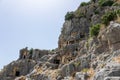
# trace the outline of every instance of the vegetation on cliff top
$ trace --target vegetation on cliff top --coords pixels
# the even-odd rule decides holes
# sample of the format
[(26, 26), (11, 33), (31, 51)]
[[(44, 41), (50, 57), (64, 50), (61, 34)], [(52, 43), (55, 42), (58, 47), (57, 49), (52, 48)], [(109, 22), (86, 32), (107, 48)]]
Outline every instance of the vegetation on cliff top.
[(74, 18), (74, 13), (72, 12), (67, 12), (67, 14), (65, 16), (65, 20), (72, 20), (70, 19)]
[(99, 0), (99, 2), (98, 2), (100, 6), (111, 6), (115, 3), (114, 2), (113, 0)]
[(103, 24), (108, 25), (110, 21), (116, 20), (119, 16), (120, 18), (120, 8), (119, 10), (113, 11), (108, 12), (102, 16), (102, 20), (101, 20)]

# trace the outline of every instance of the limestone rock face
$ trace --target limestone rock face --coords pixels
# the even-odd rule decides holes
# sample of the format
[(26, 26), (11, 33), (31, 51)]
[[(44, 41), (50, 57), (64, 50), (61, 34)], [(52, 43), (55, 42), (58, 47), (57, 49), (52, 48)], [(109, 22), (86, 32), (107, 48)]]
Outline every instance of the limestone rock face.
[(107, 33), (106, 33), (108, 41), (110, 45), (113, 49), (113, 50), (120, 49), (120, 34), (119, 36), (120, 32), (120, 24), (112, 22), (111, 23), (107, 30)]
[(67, 45), (71, 44), (78, 43), (80, 39), (84, 39), (87, 34), (88, 36), (89, 26), (90, 25), (86, 18), (80, 18), (82, 19), (75, 18), (69, 21), (66, 21), (63, 26), (62, 33), (60, 36), (59, 41), (59, 47), (62, 48), (60, 47), (65, 47)]
[(118, 23), (111, 22), (110, 26), (108, 28), (107, 32), (107, 36), (109, 40), (110, 44), (114, 44), (120, 42), (120, 35), (116, 35), (119, 34), (120, 34), (120, 30), (119, 32), (120, 28), (120, 24)]
[[(4, 72), (0, 77), (2, 80), (7, 80), (7, 77), (11, 77), (11, 79), (12, 79), (21, 75), (25, 75), (23, 76), (27, 75), (30, 71), (32, 71), (33, 68), (36, 64), (36, 62), (32, 60), (18, 60), (20, 61), (13, 62), (8, 65), (4, 68)], [(4, 77), (3, 78), (3, 76), (4, 76)], [(8, 80), (9, 80), (9, 79), (8, 78)]]
[(19, 59), (32, 59), (36, 61), (40, 61), (38, 60), (44, 56), (44, 55), (48, 55), (49, 53), (49, 51), (45, 50), (33, 49), (29, 50), (26, 48), (24, 48), (20, 50), (20, 55)]
[[(70, 14), (68, 17), (70, 16), (70, 19), (65, 19), (61, 33), (59, 37), (58, 46), (58, 48), (52, 50), (28, 49), (27, 47), (20, 50), (19, 54), (19, 58), (15, 61), (12, 62), (4, 67), (0, 72), (0, 80), (119, 80), (120, 78), (120, 25), (119, 21), (120, 17), (118, 17), (118, 20), (112, 21), (106, 26), (102, 24), (101, 17), (106, 13), (110, 11), (114, 11), (120, 9), (120, 6), (117, 6), (119, 1), (119, 0), (110, 0), (111, 3), (111, 1), (115, 1), (115, 4), (111, 6), (100, 6), (99, 4), (99, 0), (92, 0), (86, 4), (82, 5), (83, 6), (80, 5), (76, 11), (72, 12), (72, 18)], [(101, 25), (98, 35), (96, 36), (91, 37), (90, 34), (90, 29), (92, 25), (95, 25), (99, 23), (101, 23)], [(109, 2), (109, 0), (106, 1)]]
[(105, 29), (100, 32), (99, 37), (99, 43), (100, 41), (101, 45), (105, 45), (103, 47), (105, 46), (107, 48), (108, 47), (110, 49), (115, 50), (120, 49), (120, 45), (119, 47), (120, 41), (120, 36), (117, 34), (120, 34), (120, 30), (119, 32), (120, 28), (120, 24), (119, 23), (111, 22), (109, 26)]
[(119, 80), (120, 78), (120, 64), (116, 63), (109, 63), (109, 65), (108, 65), (103, 69), (100, 70), (96, 75), (94, 79), (95, 80)]

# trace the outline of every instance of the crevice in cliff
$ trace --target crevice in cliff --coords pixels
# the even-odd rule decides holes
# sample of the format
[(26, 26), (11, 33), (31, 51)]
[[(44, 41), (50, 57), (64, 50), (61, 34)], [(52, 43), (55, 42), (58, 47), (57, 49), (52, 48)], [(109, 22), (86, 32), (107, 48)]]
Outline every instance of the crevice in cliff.
[(16, 71), (15, 74), (16, 77), (20, 76), (20, 71)]

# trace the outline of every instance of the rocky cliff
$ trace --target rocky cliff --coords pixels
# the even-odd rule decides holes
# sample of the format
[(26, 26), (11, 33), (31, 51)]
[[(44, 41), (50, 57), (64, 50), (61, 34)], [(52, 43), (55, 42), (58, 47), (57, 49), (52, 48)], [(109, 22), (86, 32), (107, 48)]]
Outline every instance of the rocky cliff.
[(120, 80), (120, 0), (90, 0), (92, 1), (80, 3), (81, 4), (76, 11), (72, 12), (68, 12), (65, 16), (65, 21), (60, 35), (59, 38), (58, 44), (58, 48), (51, 50), (49, 50), (31, 49), (29, 51), (27, 47), (20, 50), (20, 55), (18, 60), (12, 62), (3, 68), (1, 72), (0, 73), (0, 80)]

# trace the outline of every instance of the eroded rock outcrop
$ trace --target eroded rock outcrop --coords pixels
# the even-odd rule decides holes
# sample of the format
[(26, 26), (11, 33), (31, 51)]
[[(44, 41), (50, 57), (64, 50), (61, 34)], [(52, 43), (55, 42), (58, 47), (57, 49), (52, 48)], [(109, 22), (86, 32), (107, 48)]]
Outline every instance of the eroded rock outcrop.
[[(105, 6), (100, 6), (98, 0), (91, 0), (89, 3), (81, 6), (81, 4), (77, 10), (68, 14), (72, 14), (72, 17), (65, 19), (58, 43), (58, 48), (57, 48), (53, 50), (49, 50), (31, 49), (29, 51), (27, 47), (20, 50), (20, 55), (18, 60), (12, 62), (3, 68), (0, 72), (0, 80), (119, 80), (120, 78), (120, 49), (120, 25), (119, 21), (120, 17), (118, 17), (118, 21), (116, 20), (110, 22), (110, 24), (106, 25), (102, 24), (101, 17), (106, 13), (110, 11), (114, 11), (119, 9), (120, 7), (111, 5)], [(99, 23), (100, 24), (101, 22), (101, 26), (97, 36), (90, 37), (90, 29), (92, 25), (95, 25)], [(112, 1), (116, 1), (113, 3), (116, 3), (120, 1), (118, 0), (110, 0)], [(103, 4), (106, 5), (108, 4)]]

